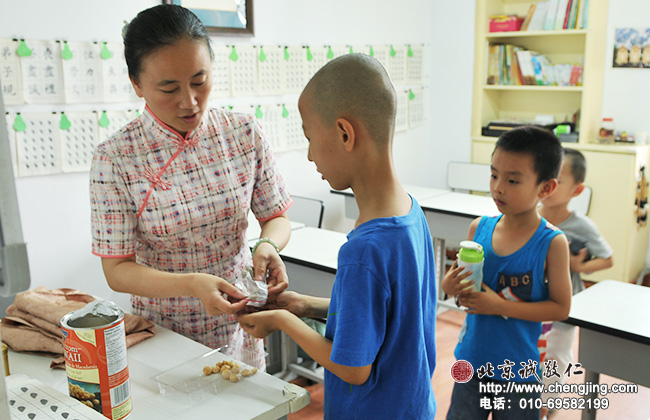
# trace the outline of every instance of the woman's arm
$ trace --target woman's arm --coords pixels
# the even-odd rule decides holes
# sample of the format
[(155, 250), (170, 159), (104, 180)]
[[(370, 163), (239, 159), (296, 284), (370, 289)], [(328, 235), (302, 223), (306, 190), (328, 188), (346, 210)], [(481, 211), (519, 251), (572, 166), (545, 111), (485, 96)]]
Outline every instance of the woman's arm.
[[(137, 263), (134, 256), (125, 258), (102, 258), (102, 267), (109, 286), (115, 291), (153, 298), (183, 296), (191, 296), (199, 298), (209, 315), (234, 314), (242, 310), (247, 302), (243, 293), (225, 280), (219, 277), (203, 273), (170, 273), (157, 270)], [(233, 304), (223, 297), (223, 292), (239, 302)]]
[[(269, 295), (274, 295), (280, 293), (288, 287), (288, 279), (284, 263), (280, 257), (278, 252), (272, 244), (267, 242), (259, 242), (252, 257), (256, 281), (263, 281), (265, 278), (269, 286)], [(260, 238), (269, 238), (277, 245), (279, 250), (283, 249), (288, 242), (291, 234), (291, 226), (288, 217), (284, 213), (271, 219), (259, 222), (261, 229)]]
[(261, 229), (260, 238), (266, 237), (272, 239), (281, 251), (284, 248), (288, 242), (291, 234), (291, 225), (286, 213), (282, 213), (282, 214), (274, 218), (259, 222)]

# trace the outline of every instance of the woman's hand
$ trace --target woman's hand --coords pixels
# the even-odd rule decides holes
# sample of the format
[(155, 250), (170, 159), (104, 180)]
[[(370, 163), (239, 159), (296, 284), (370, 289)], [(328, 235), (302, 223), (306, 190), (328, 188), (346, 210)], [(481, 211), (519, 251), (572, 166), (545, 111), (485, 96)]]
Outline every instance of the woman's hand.
[(254, 280), (259, 281), (264, 281), (265, 277), (268, 285), (268, 289), (269, 299), (285, 290), (288, 286), (288, 277), (286, 271), (286, 267), (280, 256), (273, 245), (262, 241), (257, 247), (253, 256)]
[(472, 271), (466, 269), (458, 266), (458, 260), (456, 260), (445, 275), (441, 283), (441, 287), (446, 294), (450, 296), (455, 296), (467, 294), (475, 282), (472, 280), (462, 283), (461, 282), (471, 275)]
[[(246, 295), (237, 288), (222, 278), (208, 274), (198, 273), (193, 280), (193, 286), (194, 296), (200, 299), (208, 314), (211, 315), (234, 314), (238, 313), (243, 310), (247, 303)], [(236, 303), (231, 303), (228, 299), (223, 296), (224, 293)]]

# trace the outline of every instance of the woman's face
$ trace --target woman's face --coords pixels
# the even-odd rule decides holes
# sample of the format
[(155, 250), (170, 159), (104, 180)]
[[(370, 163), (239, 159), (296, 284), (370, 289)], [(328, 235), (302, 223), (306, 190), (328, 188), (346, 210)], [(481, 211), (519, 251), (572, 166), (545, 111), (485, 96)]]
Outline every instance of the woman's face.
[(188, 39), (184, 38), (169, 46), (161, 47), (143, 58), (141, 70), (137, 80), (130, 78), (138, 96), (144, 98), (147, 104), (156, 117), (184, 137), (189, 132), (198, 127), (206, 107), (212, 84), (211, 63), (209, 51), (205, 41)]

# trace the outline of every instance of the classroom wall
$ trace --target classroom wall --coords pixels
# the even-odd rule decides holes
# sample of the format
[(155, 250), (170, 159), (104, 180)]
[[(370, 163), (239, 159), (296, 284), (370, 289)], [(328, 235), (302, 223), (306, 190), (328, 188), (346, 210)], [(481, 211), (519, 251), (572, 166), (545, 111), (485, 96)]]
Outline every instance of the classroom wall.
[(625, 130), (631, 134), (640, 131), (650, 132), (650, 106), (648, 106), (650, 95), (650, 69), (618, 68), (612, 68), (613, 56), (614, 32), (615, 28), (650, 28), (650, 2), (646, 0), (610, 0), (610, 8), (607, 33), (607, 48), (602, 113), (602, 117), (613, 117), (617, 130)]
[[(385, 0), (331, 0), (326, 2), (313, 0), (255, 0), (255, 38), (215, 38), (215, 42), (265, 44), (350, 44), (425, 43), (425, 87), (427, 120), (424, 126), (397, 134), (394, 143), (394, 160), (400, 178), (405, 183), (444, 188), (447, 162), (451, 160), (469, 160), (473, 53), (474, 0), (447, 1), (415, 0), (408, 3)], [(20, 178), (16, 181), (24, 236), (28, 246), (32, 286), (71, 287), (126, 303), (126, 296), (113, 293), (105, 283), (98, 258), (90, 254), (90, 232), (87, 172), (43, 177)], [(119, 41), (123, 22), (132, 18), (138, 11), (159, 3), (153, 0), (115, 0), (111, 2), (82, 0), (23, 0), (10, 2), (4, 0), (0, 6), (0, 37), (112, 41)], [(648, 130), (649, 70), (612, 69), (609, 64), (606, 69), (603, 114), (615, 117), (617, 125)], [(319, 198), (326, 202), (324, 227), (345, 232), (352, 227), (354, 221), (344, 218), (342, 197), (329, 193), (329, 187), (316, 172), (303, 150), (279, 153), (276, 157), (291, 193)], [(607, 48), (610, 62), (614, 24), (645, 27), (650, 21), (650, 4), (643, 0), (610, 0), (610, 19)], [(619, 94), (627, 91), (624, 100)]]
[[(473, 33), (457, 28), (473, 28), (473, 1), (441, 2), (414, 0), (407, 6), (390, 1), (360, 0), (331, 0), (326, 2), (313, 0), (256, 0), (255, 5), (255, 38), (221, 37), (212, 39), (217, 43), (288, 44), (425, 44), (426, 73), (425, 87), (427, 120), (424, 126), (396, 134), (394, 153), (397, 170), (404, 183), (443, 186), (447, 160), (469, 160), (469, 131), (471, 104), (471, 52), (473, 48)], [(39, 177), (19, 178), (16, 182), (24, 236), (28, 248), (32, 286), (73, 287), (126, 304), (127, 296), (111, 292), (104, 279), (99, 258), (90, 254), (90, 222), (88, 198), (88, 173), (78, 173)], [(120, 41), (123, 21), (132, 19), (140, 10), (161, 3), (153, 0), (115, 0), (111, 2), (80, 0), (23, 0), (0, 4), (0, 38), (59, 39), (90, 41)], [(326, 206), (324, 227), (345, 232), (352, 227), (353, 221), (343, 217), (343, 199), (329, 192), (329, 185), (322, 180), (306, 157), (306, 150), (278, 153), (276, 157), (291, 193), (324, 199)], [(465, 59), (452, 61), (463, 66), (450, 67), (451, 58), (464, 53)], [(452, 43), (447, 31), (454, 34)]]

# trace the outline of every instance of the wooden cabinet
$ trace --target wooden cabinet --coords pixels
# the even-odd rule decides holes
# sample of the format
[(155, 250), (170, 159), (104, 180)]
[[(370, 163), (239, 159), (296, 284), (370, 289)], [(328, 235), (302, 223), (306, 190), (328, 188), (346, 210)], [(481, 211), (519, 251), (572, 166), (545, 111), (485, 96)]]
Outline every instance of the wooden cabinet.
[[(588, 216), (595, 222), (602, 234), (614, 250), (614, 266), (609, 269), (581, 276), (586, 280), (595, 281), (610, 279), (626, 281), (635, 281), (646, 264), (649, 230), (646, 223), (637, 223), (636, 193), (641, 168), (645, 167), (648, 175), (650, 159), (650, 146), (610, 146), (591, 144), (574, 144), (568, 143), (564, 146), (581, 150), (587, 161), (587, 173), (585, 184), (591, 186), (593, 191)], [(472, 145), (473, 160), (478, 163), (489, 163), (496, 139), (487, 139), (483, 141), (474, 141)]]
[[(579, 110), (578, 126), (580, 143), (589, 143), (596, 138), (601, 118), (602, 89), (603, 85), (608, 0), (589, 0), (587, 29), (506, 32), (489, 32), (489, 16), (503, 14), (516, 14), (524, 17), (533, 1), (529, 0), (476, 0), (476, 23), (473, 90), (472, 139), (481, 139), (481, 129), (491, 121), (509, 120), (514, 118), (532, 120), (539, 114), (553, 115), (557, 123), (570, 119), (575, 112)], [(489, 44), (511, 44), (545, 55), (555, 64), (583, 64), (583, 86), (541, 86), (533, 85), (513, 86), (487, 85), (487, 65)]]

